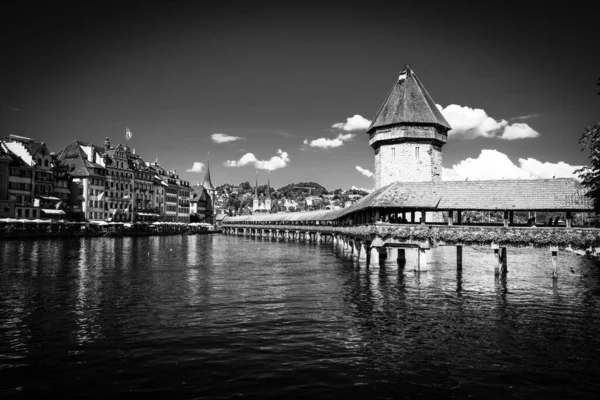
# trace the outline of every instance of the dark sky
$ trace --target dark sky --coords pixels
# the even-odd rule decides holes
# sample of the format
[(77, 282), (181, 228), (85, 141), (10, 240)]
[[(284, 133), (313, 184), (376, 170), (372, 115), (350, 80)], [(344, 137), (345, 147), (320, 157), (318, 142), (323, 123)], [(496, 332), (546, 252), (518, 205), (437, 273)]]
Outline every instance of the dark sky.
[[(357, 114), (372, 120), (404, 64), (410, 64), (437, 104), (483, 109), (494, 120), (536, 115), (524, 121), (541, 135), (533, 139), (503, 140), (495, 138), (451, 139), (444, 148), (444, 166), (449, 168), (467, 158), (478, 158), (482, 149), (494, 149), (507, 155), (518, 166), (518, 158), (534, 158), (542, 162), (584, 164), (587, 158), (576, 142), (585, 127), (600, 121), (600, 88), (595, 85), (600, 74), (600, 19), (589, 3), (536, 3), (480, 2), (472, 4), (457, 2), (369, 2), (328, 5), (324, 2), (267, 3), (253, 2), (240, 3), (197, 4), (101, 3), (94, 7), (88, 3), (76, 8), (54, 4), (36, 9), (32, 3), (2, 5), (2, 60), (0, 83), (0, 135), (17, 134), (45, 141), (54, 152), (76, 139), (101, 144), (108, 135), (114, 144), (124, 142), (125, 126), (134, 133), (130, 145), (150, 161), (159, 153), (159, 162), (195, 183), (205, 175), (186, 171), (196, 161), (206, 162), (208, 150), (214, 184), (254, 181), (255, 166), (225, 167), (226, 160), (237, 160), (250, 151), (260, 160), (270, 160), (280, 149), (288, 154), (286, 166), (269, 173), (274, 186), (313, 179), (329, 188), (372, 187), (372, 180), (358, 173), (356, 165), (373, 171), (373, 153), (366, 134), (360, 131), (341, 147), (324, 150), (303, 144), (304, 139), (335, 138), (339, 132), (331, 126)], [(218, 144), (210, 140), (213, 132), (244, 138), (233, 142)], [(264, 181), (268, 173), (261, 171), (258, 176)]]

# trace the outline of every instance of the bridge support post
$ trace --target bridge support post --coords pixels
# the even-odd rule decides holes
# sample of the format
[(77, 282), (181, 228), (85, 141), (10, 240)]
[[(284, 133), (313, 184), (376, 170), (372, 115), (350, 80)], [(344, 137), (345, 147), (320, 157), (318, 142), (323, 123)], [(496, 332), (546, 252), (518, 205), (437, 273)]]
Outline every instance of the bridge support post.
[(300, 231), (296, 231), (295, 234), (295, 241), (298, 241), (299, 243), (300, 239)]
[(318, 232), (316, 234), (316, 241), (317, 243), (321, 243), (321, 234), (322, 233)]
[(378, 265), (379, 263), (379, 248), (377, 247), (370, 247), (370, 258), (369, 265)]
[(451, 209), (448, 214), (448, 226), (453, 226), (454, 213)]
[(406, 254), (405, 249), (399, 247), (397, 255), (397, 260), (398, 264), (403, 265), (407, 264), (406, 263)]
[(566, 218), (566, 228), (571, 229), (572, 227), (572, 215), (571, 211), (567, 211)]
[(456, 254), (457, 270), (462, 270), (463, 249), (463, 246), (461, 245), (457, 245), (456, 248)]
[(370, 249), (366, 241), (361, 241), (360, 244), (360, 248), (358, 258), (361, 261), (367, 261), (368, 263), (369, 256), (368, 251), (369, 253)]
[(353, 259), (354, 258), (359, 258), (359, 255), (360, 247), (357, 246), (357, 241), (353, 239), (352, 238), (351, 250)]
[(508, 272), (507, 267), (507, 249), (506, 247), (502, 247), (500, 250), (500, 255), (502, 264), (501, 267), (501, 274), (505, 274)]
[(424, 272), (428, 271), (428, 258), (427, 249), (422, 248), (418, 248), (417, 251), (417, 257), (415, 261), (415, 271), (420, 272)]
[(389, 247), (388, 249), (387, 247), (387, 259), (394, 261), (397, 261), (398, 257), (398, 249), (393, 247)]
[(495, 266), (494, 273), (496, 276), (500, 275), (500, 271), (502, 262), (498, 244), (493, 243), (492, 242), (491, 247), (493, 249), (494, 253)]
[(553, 280), (558, 278), (558, 246), (550, 246), (550, 249), (552, 261), (552, 276)]

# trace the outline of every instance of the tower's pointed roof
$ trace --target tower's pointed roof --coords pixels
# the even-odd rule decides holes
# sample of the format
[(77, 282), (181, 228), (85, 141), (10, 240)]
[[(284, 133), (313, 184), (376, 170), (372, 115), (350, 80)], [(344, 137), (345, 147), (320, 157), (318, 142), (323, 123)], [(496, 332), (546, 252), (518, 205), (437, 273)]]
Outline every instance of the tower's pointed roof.
[(208, 160), (207, 162), (207, 171), (202, 184), (203, 187), (208, 190), (212, 190), (214, 191), (215, 189), (211, 181), (210, 172), (210, 166)]
[(439, 110), (433, 100), (409, 65), (406, 65), (404, 70), (400, 73), (398, 79), (392, 88), (388, 96), (376, 115), (366, 133), (371, 133), (375, 128), (380, 127), (401, 124), (414, 124), (437, 125), (450, 131), (451, 127)]

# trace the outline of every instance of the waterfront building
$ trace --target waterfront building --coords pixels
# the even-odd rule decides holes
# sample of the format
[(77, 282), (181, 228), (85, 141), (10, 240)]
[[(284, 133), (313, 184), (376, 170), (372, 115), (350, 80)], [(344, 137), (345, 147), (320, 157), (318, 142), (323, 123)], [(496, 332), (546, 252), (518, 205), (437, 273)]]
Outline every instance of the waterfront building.
[(197, 214), (199, 218), (200, 222), (214, 223), (213, 213), (214, 209), (213, 204), (213, 197), (209, 195), (209, 191), (202, 185), (198, 184), (191, 193), (190, 208), (190, 215)]
[(375, 190), (397, 181), (408, 182), (420, 182), (427, 181), (440, 182), (442, 178), (442, 147), (447, 141), (447, 133), (451, 128), (424, 87), (408, 64), (398, 77), (386, 99), (380, 108), (367, 131), (369, 135), (369, 143), (375, 154)]
[(176, 182), (178, 186), (178, 209), (177, 222), (190, 223), (190, 196), (192, 191), (188, 181), (185, 181), (179, 178), (177, 174)]
[(192, 190), (188, 182), (181, 179), (175, 170), (166, 170), (155, 161), (154, 163), (146, 163), (150, 170), (154, 175), (154, 184), (155, 192), (160, 193), (164, 193), (164, 209), (163, 213), (165, 221), (172, 222), (189, 222), (190, 212), (190, 194)]
[(52, 163), (54, 167), (54, 175), (55, 179), (53, 197), (59, 198), (59, 209), (67, 209), (71, 197), (71, 193), (69, 189), (70, 185), (71, 177), (69, 173), (69, 169), (68, 165), (63, 165), (53, 154), (52, 159)]
[(135, 182), (133, 164), (130, 160), (131, 158), (131, 151), (129, 147), (120, 145), (113, 147), (111, 146), (109, 138), (107, 136), (102, 151), (102, 164), (107, 168), (106, 195), (106, 201), (105, 208), (107, 215), (107, 219), (118, 221), (131, 221), (133, 216), (133, 194)]
[(13, 201), (14, 211), (10, 205), (8, 213), (13, 217), (34, 219), (56, 217), (64, 215), (64, 211), (59, 210), (61, 199), (55, 196), (55, 170), (52, 156), (44, 142), (37, 142), (30, 138), (14, 135), (10, 135), (4, 145), (7, 151), (12, 157), (12, 169), (9, 169), (9, 184), (8, 189), (9, 201)]
[(108, 216), (105, 210), (104, 202), (107, 174), (107, 170), (103, 165), (99, 164), (101, 158), (98, 153), (98, 147), (88, 143), (78, 141), (74, 141), (59, 152), (57, 153), (56, 157), (61, 164), (69, 168), (69, 174), (71, 178), (70, 187), (71, 196), (69, 205), (72, 212), (82, 212), (85, 219), (100, 221), (105, 220)]
[(0, 217), (4, 218), (11, 217), (14, 215), (12, 203), (10, 200), (9, 191), (9, 165), (12, 163), (13, 159), (8, 148), (6, 148), (4, 141), (0, 140)]
[(101, 164), (107, 168), (106, 197), (105, 208), (108, 218), (117, 221), (139, 221), (158, 220), (161, 211), (155, 205), (153, 198), (155, 192), (154, 173), (139, 155), (135, 154), (135, 149), (131, 150), (128, 146), (119, 145), (115, 147), (111, 146), (110, 139), (106, 137), (101, 153)]

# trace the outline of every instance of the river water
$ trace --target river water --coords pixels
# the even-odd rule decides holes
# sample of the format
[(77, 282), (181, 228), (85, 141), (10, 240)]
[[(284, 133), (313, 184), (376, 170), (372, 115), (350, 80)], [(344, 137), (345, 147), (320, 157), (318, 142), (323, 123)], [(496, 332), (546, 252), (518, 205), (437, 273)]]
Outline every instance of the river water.
[(430, 272), (414, 274), (410, 252), (405, 269), (392, 262), (366, 268), (325, 244), (289, 243), (231, 236), (203, 235), (132, 238), (95, 238), (0, 242), (0, 397), (30, 397), (58, 393), (64, 396), (157, 395), (172, 398), (230, 398), (234, 397), (323, 398), (359, 396), (373, 398), (594, 398), (600, 391), (600, 275), (597, 263), (571, 253), (559, 253), (560, 275), (555, 285), (551, 278), (550, 256), (547, 250), (509, 249), (507, 278), (494, 277), (493, 252), (486, 248), (464, 248), (462, 273), (456, 273), (454, 247), (433, 249)]

